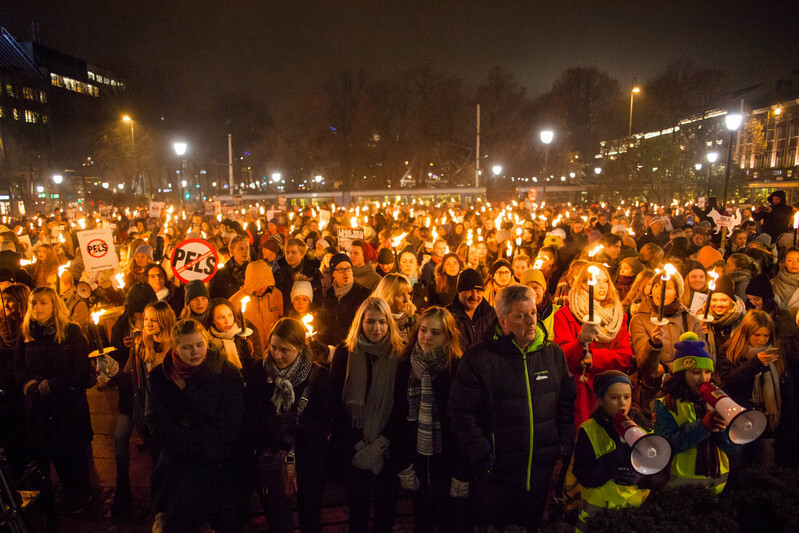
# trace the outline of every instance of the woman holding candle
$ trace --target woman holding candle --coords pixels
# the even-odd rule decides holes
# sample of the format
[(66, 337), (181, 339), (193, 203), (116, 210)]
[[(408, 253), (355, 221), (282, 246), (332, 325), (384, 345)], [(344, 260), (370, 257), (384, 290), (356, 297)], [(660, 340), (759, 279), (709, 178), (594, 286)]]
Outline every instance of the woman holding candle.
[[(258, 457), (258, 479), (261, 502), (271, 531), (293, 532), (291, 496), (296, 492), (301, 532), (306, 533), (321, 532), (320, 525), (327, 442), (331, 427), (331, 405), (334, 400), (331, 394), (328, 371), (316, 363), (307, 339), (306, 329), (301, 322), (290, 318), (282, 318), (276, 323), (267, 339), (267, 350), (261, 364), (252, 365), (244, 370), (244, 377), (247, 384), (245, 395), (245, 412), (242, 429), (245, 446)], [(290, 456), (296, 461), (292, 464), (284, 460)]]
[(89, 448), (93, 436), (86, 390), (95, 384), (95, 375), (88, 357), (89, 346), (79, 326), (69, 321), (66, 307), (52, 288), (39, 286), (30, 295), (29, 306), (21, 325), (21, 335), (16, 344), (13, 364), (15, 377), (25, 396), (28, 430), (32, 452), (46, 469), (52, 461), (64, 489), (66, 505), (69, 512), (78, 513), (84, 510), (91, 500), (89, 477)]
[(627, 371), (633, 356), (627, 324), (627, 319), (605, 266), (591, 262), (577, 277), (569, 295), (568, 303), (555, 313), (554, 322), (555, 341), (563, 350), (576, 383), (577, 393), (575, 401), (575, 423), (577, 427), (590, 417), (596, 406), (596, 398), (592, 388), (593, 376), (606, 370)]
[[(674, 357), (674, 345), (685, 331), (693, 331), (700, 340), (704, 341), (701, 322), (682, 304), (680, 297), (685, 289), (684, 280), (678, 272), (673, 272), (668, 281), (664, 281), (663, 276), (659, 274), (654, 277), (651, 295), (645, 298), (630, 321), (630, 333), (631, 343), (638, 365), (637, 380), (634, 384), (634, 404), (645, 414), (650, 415), (650, 404), (659, 390), (663, 376), (670, 372), (671, 363)], [(657, 320), (661, 306), (666, 324), (657, 326), (652, 319)], [(665, 288), (665, 298), (662, 298)]]
[[(707, 341), (708, 349), (715, 362), (719, 347), (728, 341), (733, 330), (738, 327), (746, 312), (744, 302), (733, 293), (733, 281), (727, 276), (720, 276), (715, 282), (715, 287), (710, 294), (709, 303), (706, 307), (713, 319), (711, 322), (703, 322), (703, 328)], [(699, 317), (704, 317), (704, 309)]]

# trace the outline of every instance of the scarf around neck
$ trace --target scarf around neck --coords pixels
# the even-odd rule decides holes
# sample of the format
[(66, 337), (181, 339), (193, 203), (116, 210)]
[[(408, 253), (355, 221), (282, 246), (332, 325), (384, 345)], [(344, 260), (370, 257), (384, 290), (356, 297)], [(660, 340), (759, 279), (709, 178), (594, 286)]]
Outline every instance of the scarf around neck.
[(734, 299), (734, 306), (725, 313), (724, 315), (718, 316), (711, 311), (714, 318), (714, 320), (711, 324), (718, 327), (724, 327), (736, 324), (746, 312), (745, 306), (742, 300), (737, 295)]
[(168, 377), (182, 390), (185, 388), (187, 382), (191, 380), (202, 368), (205, 361), (197, 366), (193, 366), (186, 363), (181, 359), (173, 349), (170, 358), (170, 364), (168, 368), (166, 368)]
[(228, 361), (235, 365), (238, 369), (242, 369), (242, 364), (235, 342), (235, 337), (242, 331), (238, 324), (234, 324), (230, 330), (224, 333), (217, 330), (215, 326), (211, 326), (210, 330), (213, 337), (214, 337), (222, 342), (224, 353)]
[[(604, 307), (595, 299), (594, 312), (600, 321), (600, 330), (596, 340), (598, 342), (611, 342), (617, 335), (621, 329), (624, 313), (621, 303), (615, 299), (609, 307)], [(574, 286), (571, 289), (568, 300), (570, 310), (579, 323), (582, 323), (584, 317), (588, 316), (588, 292), (581, 287)]]
[(304, 347), (300, 352), (292, 364), (283, 369), (278, 369), (268, 351), (263, 361), (263, 365), (268, 377), (275, 383), (275, 389), (271, 399), (277, 414), (290, 410), (295, 404), (295, 388), (307, 379), (313, 366), (312, 358), (309, 347)]
[(416, 341), (410, 358), (411, 370), (408, 385), (408, 397), (409, 407), (407, 419), (412, 422), (417, 421), (416, 449), (419, 454), (427, 456), (442, 453), (442, 435), (440, 417), (434, 394), (433, 381), (440, 373), (446, 362), (446, 353), (440, 348), (425, 353)]
[[(377, 343), (370, 342), (362, 332), (358, 338), (356, 349), (349, 354), (342, 399), (351, 418), (357, 413), (361, 413), (363, 422), (363, 436), (367, 443), (373, 442), (380, 434), (388, 422), (393, 408), (393, 392), (398, 360), (393, 353), (389, 333)], [(368, 359), (371, 359), (371, 376), (370, 371)]]
[(354, 278), (351, 283), (340, 287), (334, 282), (333, 286), (336, 298), (339, 300), (349, 292), (352, 288), (354, 284)]
[(799, 273), (795, 274), (790, 274), (783, 266), (772, 280), (772, 286), (775, 294), (782, 302), (786, 306), (787, 306), (796, 290), (799, 289)]

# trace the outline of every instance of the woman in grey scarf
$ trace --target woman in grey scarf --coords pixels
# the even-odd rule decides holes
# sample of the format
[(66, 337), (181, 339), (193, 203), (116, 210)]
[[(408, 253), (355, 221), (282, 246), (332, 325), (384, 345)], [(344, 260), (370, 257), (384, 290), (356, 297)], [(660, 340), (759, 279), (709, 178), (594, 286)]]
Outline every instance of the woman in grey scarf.
[(384, 466), (389, 451), (390, 441), (384, 433), (392, 412), (394, 396), (394, 386), (398, 361), (404, 345), (388, 303), (380, 298), (370, 297), (361, 304), (345, 341), (336, 347), (331, 368), (334, 390), (339, 391), (342, 402), (335, 423), (334, 445), (339, 459), (349, 462), (346, 475), (347, 479), (349, 514), (349, 532), (367, 532), (370, 501), (374, 490), (375, 519), (374, 531), (389, 532), (393, 525), (399, 481), (396, 475)]

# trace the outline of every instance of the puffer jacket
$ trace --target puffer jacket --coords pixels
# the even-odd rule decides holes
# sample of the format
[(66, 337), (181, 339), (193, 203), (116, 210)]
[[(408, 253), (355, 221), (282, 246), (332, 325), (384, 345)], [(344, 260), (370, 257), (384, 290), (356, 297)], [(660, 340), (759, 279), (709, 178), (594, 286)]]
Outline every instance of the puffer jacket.
[(562, 351), (556, 344), (546, 340), (547, 334), (539, 322), (536, 339), (525, 352), (517, 346), (512, 335), (503, 335), (496, 322), (484, 341), (468, 350), (459, 362), (456, 378), (452, 385), (448, 407), (451, 429), (457, 440), (460, 450), (466, 457), (473, 476), (489, 476), (498, 482), (529, 488), (548, 477), (556, 459), (570, 455), (575, 432), (573, 418), (575, 386)]

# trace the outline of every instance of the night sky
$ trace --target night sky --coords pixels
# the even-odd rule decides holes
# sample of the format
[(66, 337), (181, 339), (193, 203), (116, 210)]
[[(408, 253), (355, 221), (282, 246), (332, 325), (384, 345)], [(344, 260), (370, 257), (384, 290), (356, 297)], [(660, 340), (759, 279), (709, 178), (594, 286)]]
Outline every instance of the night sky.
[(170, 105), (170, 98), (202, 98), (216, 92), (249, 92), (273, 110), (291, 93), (308, 85), (321, 84), (331, 75), (343, 69), (364, 69), (372, 78), (424, 64), (458, 75), (474, 86), (480, 83), (493, 65), (504, 66), (514, 73), (532, 97), (546, 92), (560, 73), (568, 67), (593, 65), (617, 78), (623, 87), (656, 74), (674, 59), (689, 56), (701, 66), (726, 69), (736, 87), (773, 80), (799, 68), (795, 26), (799, 18), (799, 2), (630, 2), (610, 1), (572, 2), (432, 1), (357, 2), (169, 1), (158, 0), (110, 1), (30, 1), (6, 0), (0, 4), (0, 23), (21, 41), (31, 39), (31, 22), (35, 22), (40, 42), (121, 74), (132, 89), (170, 85), (162, 104)]

